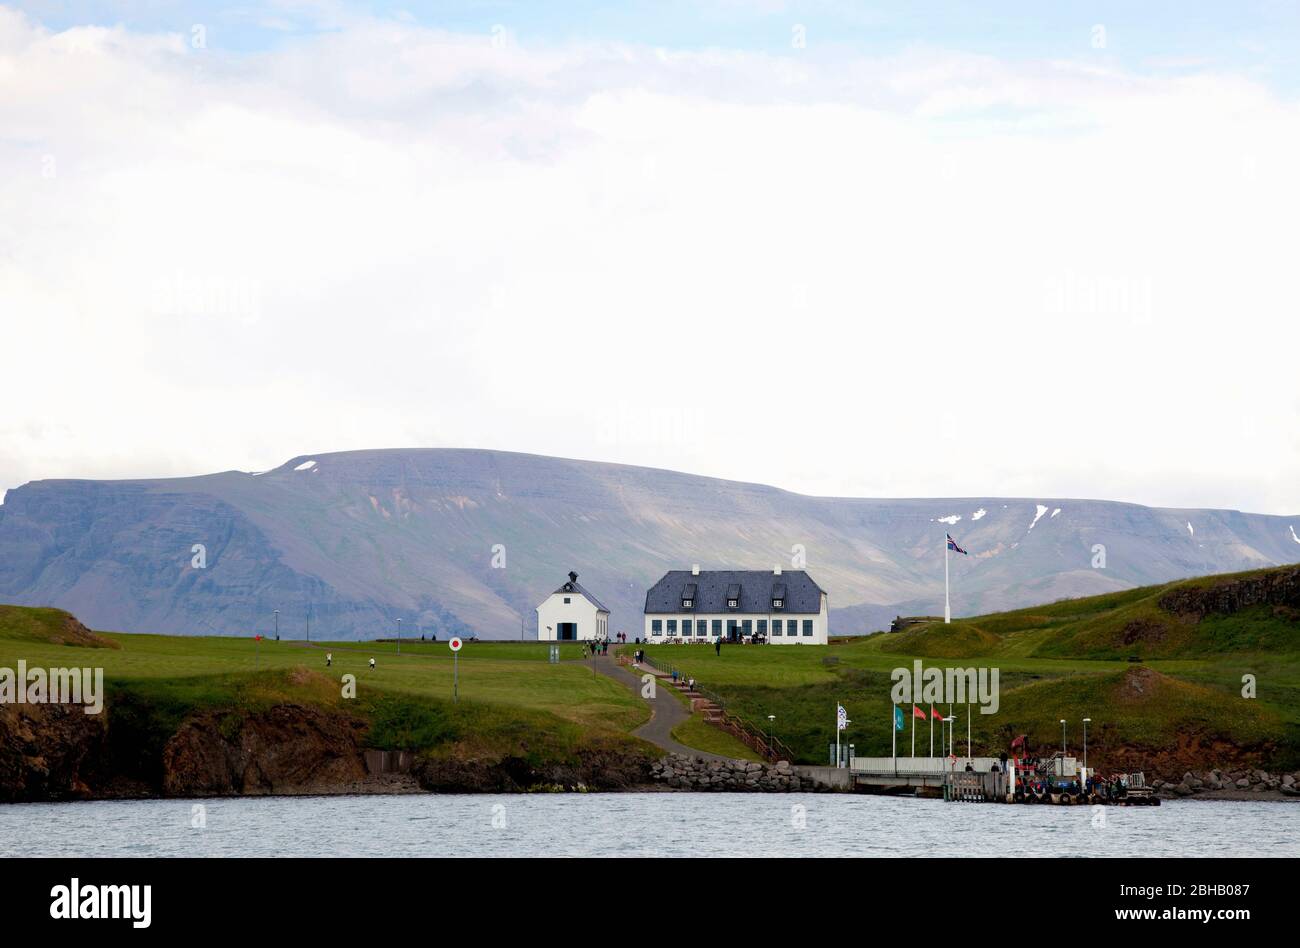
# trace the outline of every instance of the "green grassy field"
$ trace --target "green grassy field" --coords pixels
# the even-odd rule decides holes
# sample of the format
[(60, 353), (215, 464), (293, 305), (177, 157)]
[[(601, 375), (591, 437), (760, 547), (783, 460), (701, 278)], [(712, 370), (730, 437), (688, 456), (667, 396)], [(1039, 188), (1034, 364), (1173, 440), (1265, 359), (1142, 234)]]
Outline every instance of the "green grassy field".
[[(730, 709), (764, 728), (775, 714), (774, 732), (806, 763), (825, 762), (837, 702), (845, 705), (852, 723), (842, 738), (862, 754), (888, 755), (891, 744), (891, 671), (920, 660), (928, 667), (989, 667), (999, 671), (1001, 707), (996, 715), (971, 714), (969, 725), (974, 751), (996, 753), (1022, 732), (1039, 751), (1060, 747), (1060, 718), (1067, 719), (1067, 743), (1077, 750), (1083, 716), (1091, 717), (1090, 750), (1101, 761), (1109, 755), (1155, 768), (1242, 762), (1293, 770), (1300, 762), (1300, 611), (1285, 603), (1249, 601), (1232, 608), (1201, 608), (1251, 584), (1289, 582), (1286, 569), (1193, 580), (944, 623), (921, 624), (902, 633), (831, 642), (828, 646), (763, 647), (724, 645), (719, 656), (711, 646), (649, 646), (646, 650), (724, 697)], [(649, 718), (646, 704), (631, 691), (588, 667), (579, 645), (561, 645), (561, 663), (549, 664), (547, 644), (467, 642), (459, 657), (459, 704), (451, 703), (453, 657), (445, 642), (396, 642), (338, 643), (92, 633), (58, 610), (0, 607), (0, 666), (102, 666), (117, 729), (138, 735), (142, 747), (166, 738), (187, 715), (208, 708), (239, 714), (290, 701), (349, 711), (367, 720), (367, 746), (443, 754), (472, 753), (565, 754), (589, 741), (635, 742), (629, 733)], [(739, 742), (693, 717), (673, 734), (687, 746), (733, 756), (751, 756)], [(929, 723), (918, 722), (917, 751), (929, 752)], [(340, 696), (343, 675), (356, 677), (356, 698)], [(1257, 697), (1241, 696), (1245, 675), (1256, 677)], [(911, 720), (898, 738), (900, 750), (911, 750)], [(966, 714), (958, 707), (957, 737), (966, 737)]]
[[(1166, 593), (1250, 581), (1277, 571), (1257, 571), (1169, 584), (968, 619), (918, 625), (906, 632), (833, 642), (829, 646), (761, 647), (724, 645), (720, 656), (707, 646), (647, 646), (647, 652), (723, 696), (730, 709), (757, 724), (776, 714), (775, 733), (805, 762), (824, 762), (834, 737), (835, 703), (844, 703), (852, 723), (842, 738), (863, 755), (891, 754), (891, 671), (921, 659), (926, 667), (997, 667), (1000, 677), (1001, 707), (996, 715), (971, 714), (970, 729), (975, 752), (997, 752), (1022, 732), (1043, 751), (1061, 747), (1060, 718), (1067, 719), (1067, 743), (1078, 751), (1083, 717), (1090, 717), (1089, 754), (1150, 761), (1154, 768), (1209, 756), (1240, 757), (1290, 770), (1300, 765), (1300, 614), (1287, 607), (1253, 605), (1228, 614), (1207, 613), (1195, 621), (1160, 607)], [(917, 753), (929, 753), (929, 723), (917, 721)], [(1257, 698), (1242, 698), (1243, 675), (1256, 676)], [(911, 719), (898, 737), (900, 753), (911, 752)], [(964, 742), (967, 726), (964, 708), (951, 709), (958, 715), (957, 736)]]
[[(15, 668), (21, 658), (30, 667), (103, 667), (112, 725), (142, 759), (155, 759), (167, 739), (189, 715), (211, 709), (236, 718), (286, 702), (345, 712), (368, 722), (365, 745), (380, 749), (413, 749), (430, 754), (518, 756), (526, 760), (565, 759), (582, 747), (610, 744), (643, 746), (628, 734), (650, 717), (645, 703), (630, 690), (593, 671), (581, 659), (580, 645), (562, 645), (560, 663), (550, 665), (545, 644), (467, 642), (458, 657), (459, 701), (453, 704), (453, 657), (446, 643), (402, 643), (400, 656), (396, 643), (312, 643), (220, 637), (187, 637), (84, 632), (90, 638), (70, 645), (69, 616), (61, 611), (0, 607), (0, 666)], [(343, 697), (344, 675), (356, 676), (355, 698)]]

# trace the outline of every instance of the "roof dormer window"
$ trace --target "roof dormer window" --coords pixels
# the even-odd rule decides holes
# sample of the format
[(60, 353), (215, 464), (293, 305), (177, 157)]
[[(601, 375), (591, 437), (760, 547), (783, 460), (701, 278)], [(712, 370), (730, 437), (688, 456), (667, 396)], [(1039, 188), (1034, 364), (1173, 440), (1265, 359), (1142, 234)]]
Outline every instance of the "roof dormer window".
[(784, 608), (786, 593), (786, 585), (783, 583), (775, 583), (772, 589), (772, 606), (773, 610), (780, 610)]
[(696, 595), (697, 585), (693, 583), (689, 583), (684, 586), (682, 593), (681, 603), (683, 610), (688, 610), (693, 608)]

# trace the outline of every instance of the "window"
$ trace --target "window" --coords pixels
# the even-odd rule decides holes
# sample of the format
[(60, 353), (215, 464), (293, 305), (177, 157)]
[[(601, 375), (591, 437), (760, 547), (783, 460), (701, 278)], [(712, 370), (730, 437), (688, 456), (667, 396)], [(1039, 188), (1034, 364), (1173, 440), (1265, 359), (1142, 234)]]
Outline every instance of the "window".
[(767, 632), (767, 620), (759, 619), (757, 622), (757, 633), (765, 635)]
[(683, 599), (682, 604), (683, 608), (688, 609), (693, 608), (693, 600), (689, 599)]
[(803, 636), (808, 637), (813, 636), (813, 621), (809, 619), (805, 619), (803, 622)]
[(682, 621), (682, 635), (690, 635), (692, 631), (692, 620), (687, 619)]
[(772, 635), (777, 637), (782, 636), (782, 620), (778, 619), (772, 619)]
[(658, 619), (653, 619), (651, 625), (651, 630), (653, 635), (659, 635), (662, 631), (662, 620)]
[(729, 609), (734, 609), (738, 608), (741, 594), (741, 588), (739, 584), (730, 584), (727, 589), (726, 596), (727, 605)]
[(718, 619), (712, 619), (712, 634), (719, 637), (722, 633), (722, 620)]
[(741, 627), (742, 635), (748, 636), (752, 634), (752, 621), (748, 619), (741, 621)]
[(783, 599), (778, 598), (773, 600), (773, 609), (783, 609)]
[(564, 597), (563, 602), (565, 604), (570, 604), (571, 602), (571, 598), (569, 597)]
[(675, 635), (677, 631), (677, 620), (667, 620), (667, 635)]

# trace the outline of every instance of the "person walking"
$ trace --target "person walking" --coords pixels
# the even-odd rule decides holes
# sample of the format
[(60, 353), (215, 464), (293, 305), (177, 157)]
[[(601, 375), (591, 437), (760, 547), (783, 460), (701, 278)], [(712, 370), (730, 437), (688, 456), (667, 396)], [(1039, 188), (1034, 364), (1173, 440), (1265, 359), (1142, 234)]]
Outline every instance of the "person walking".
[(721, 645), (721, 637), (715, 639), (715, 651), (716, 655), (720, 657)]
[(326, 660), (327, 667), (332, 667), (332, 653), (327, 653)]
[(376, 666), (376, 661), (373, 657), (369, 659), (369, 669), (374, 670)]

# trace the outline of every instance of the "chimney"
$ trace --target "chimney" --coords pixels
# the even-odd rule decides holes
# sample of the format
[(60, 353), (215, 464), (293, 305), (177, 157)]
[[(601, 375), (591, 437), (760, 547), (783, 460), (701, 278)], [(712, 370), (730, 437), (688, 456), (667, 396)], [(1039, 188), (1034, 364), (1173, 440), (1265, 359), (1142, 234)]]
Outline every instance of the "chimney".
[(781, 567), (779, 563), (774, 566), (774, 571), (773, 569), (774, 575), (781, 576)]
[(700, 568), (699, 564), (693, 564), (691, 572), (693, 576), (698, 576), (700, 572)]
[(571, 570), (568, 574), (571, 583), (576, 583), (577, 577), (578, 579), (578, 574)]

